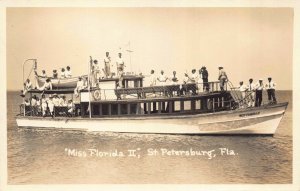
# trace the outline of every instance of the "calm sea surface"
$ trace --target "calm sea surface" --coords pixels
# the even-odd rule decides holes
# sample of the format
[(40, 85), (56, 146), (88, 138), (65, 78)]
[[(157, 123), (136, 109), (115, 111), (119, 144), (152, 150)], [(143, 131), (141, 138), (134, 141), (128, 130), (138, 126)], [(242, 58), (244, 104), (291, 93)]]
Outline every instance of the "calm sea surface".
[[(50, 129), (24, 128), (17, 128), (15, 117), (19, 110), (18, 104), (22, 101), (17, 92), (8, 92), (8, 124), (7, 128), (8, 134), (8, 184), (66, 184), (71, 183), (75, 184), (138, 183), (217, 183), (292, 183), (292, 155), (293, 151), (292, 144), (293, 139), (292, 132), (292, 91), (277, 91), (277, 97), (281, 102), (288, 101), (289, 105), (287, 111), (274, 136), (197, 136), (175, 135), (139, 134), (111, 133)], [(166, 154), (162, 156), (162, 149), (181, 151), (210, 151), (215, 157), (210, 158), (207, 153), (199, 156), (183, 155), (179, 156), (175, 155), (170, 156)], [(226, 148), (233, 151), (235, 155), (226, 154), (222, 155), (219, 148)], [(138, 149), (135, 157), (129, 156), (128, 150)], [(148, 156), (150, 149), (157, 149), (157, 156)], [(125, 156), (114, 156), (114, 152), (122, 152)], [(95, 149), (92, 156), (89, 149)], [(68, 153), (76, 155), (71, 157)]]

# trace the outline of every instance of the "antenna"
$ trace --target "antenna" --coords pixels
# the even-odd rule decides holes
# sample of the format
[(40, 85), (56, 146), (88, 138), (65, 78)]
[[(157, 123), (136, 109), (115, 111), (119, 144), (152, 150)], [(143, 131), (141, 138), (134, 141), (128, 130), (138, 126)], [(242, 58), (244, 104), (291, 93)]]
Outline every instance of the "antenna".
[(127, 45), (128, 45), (128, 49), (126, 50), (129, 54), (130, 60), (130, 71), (132, 71), (131, 57), (131, 53), (133, 52), (130, 47), (130, 40)]

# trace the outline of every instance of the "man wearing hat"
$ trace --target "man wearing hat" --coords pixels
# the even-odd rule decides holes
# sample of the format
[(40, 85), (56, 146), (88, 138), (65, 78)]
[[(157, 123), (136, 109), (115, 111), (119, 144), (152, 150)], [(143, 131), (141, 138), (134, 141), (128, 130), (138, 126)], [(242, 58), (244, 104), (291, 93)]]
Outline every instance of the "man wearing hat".
[(255, 90), (256, 88), (254, 82), (253, 84), (253, 80), (251, 77), (249, 80), (249, 84), (247, 88), (249, 92), (249, 100), (248, 107), (254, 107), (255, 105)]
[(270, 78), (269, 76), (268, 81), (265, 86), (267, 90), (268, 95), (268, 99), (269, 103), (275, 103), (276, 105), (277, 101), (275, 95), (275, 89), (276, 83), (273, 82), (271, 76)]
[(124, 70), (125, 64), (123, 59), (122, 58), (122, 54), (120, 53), (118, 53), (118, 58), (116, 62), (117, 68), (117, 75), (120, 76), (120, 74), (124, 72)]
[(209, 75), (207, 70), (205, 66), (204, 66), (199, 70), (199, 74), (202, 76), (203, 86), (203, 91), (208, 91), (209, 89), (208, 79), (208, 75)]
[(93, 82), (92, 86), (95, 87), (96, 87), (96, 85), (100, 77), (100, 67), (97, 60), (94, 60), (93, 63), (92, 68), (93, 78)]
[(225, 91), (224, 90), (225, 83), (228, 79), (227, 75), (222, 66), (220, 66), (219, 69), (219, 76), (218, 80), (220, 81), (220, 87), (221, 91)]
[(107, 78), (111, 77), (110, 65), (111, 59), (109, 55), (109, 52), (106, 52), (106, 57), (104, 59), (104, 63), (105, 69), (104, 69), (106, 77)]
[(262, 93), (264, 88), (263, 81), (264, 80), (260, 79), (259, 80), (257, 83), (255, 88), (256, 92), (255, 95), (256, 93), (255, 101), (255, 105), (256, 107), (260, 107), (262, 102)]
[(49, 101), (48, 99), (47, 103), (49, 110), (50, 114), (52, 117), (53, 119), (54, 115), (54, 108), (53, 97), (51, 94), (49, 97)]
[(246, 92), (248, 88), (247, 89), (246, 85), (243, 84), (243, 81), (242, 81), (238, 84), (240, 84), (239, 90), (241, 93), (242, 98), (239, 104), (240, 104), (240, 108), (244, 108), (246, 95)]

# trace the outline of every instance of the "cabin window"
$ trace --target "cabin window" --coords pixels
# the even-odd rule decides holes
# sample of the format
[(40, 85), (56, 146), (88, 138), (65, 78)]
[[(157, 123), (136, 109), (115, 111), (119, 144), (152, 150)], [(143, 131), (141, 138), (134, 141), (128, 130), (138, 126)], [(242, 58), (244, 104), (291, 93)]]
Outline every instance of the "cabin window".
[(201, 108), (201, 100), (196, 100), (196, 101), (195, 105), (196, 104), (195, 108), (196, 110), (200, 110)]
[(120, 111), (121, 109), (120, 113), (121, 115), (125, 115), (129, 113), (128, 112), (127, 104), (120, 104)]
[(190, 111), (191, 109), (191, 101), (184, 101), (184, 110), (186, 111)]
[(130, 114), (139, 114), (137, 110), (137, 104), (130, 104)]
[(92, 107), (92, 115), (100, 115), (100, 113), (99, 109), (99, 107), (100, 109), (99, 104), (93, 104)]
[(111, 115), (118, 115), (118, 104), (111, 104)]
[(102, 115), (109, 115), (109, 104), (102, 104)]
[(174, 104), (174, 111), (176, 112), (180, 111), (180, 101), (175, 101)]

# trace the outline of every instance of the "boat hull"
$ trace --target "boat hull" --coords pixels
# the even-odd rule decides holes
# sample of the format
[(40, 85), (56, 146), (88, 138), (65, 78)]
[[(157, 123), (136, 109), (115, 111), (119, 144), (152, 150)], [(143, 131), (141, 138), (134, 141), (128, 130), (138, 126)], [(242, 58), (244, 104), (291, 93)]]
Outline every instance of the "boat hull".
[(166, 116), (150, 116), (132, 117), (88, 118), (55, 118), (53, 119), (48, 117), (44, 118), (38, 117), (17, 117), (17, 123), (19, 127), (30, 127), (53, 128), (57, 128), (80, 129), (92, 131), (120, 132), (129, 133), (148, 133), (171, 134), (251, 134), (256, 134), (273, 135), (275, 132), (285, 112), (288, 103), (283, 103), (276, 105), (245, 109), (239, 110), (218, 112), (212, 113), (188, 115)]

